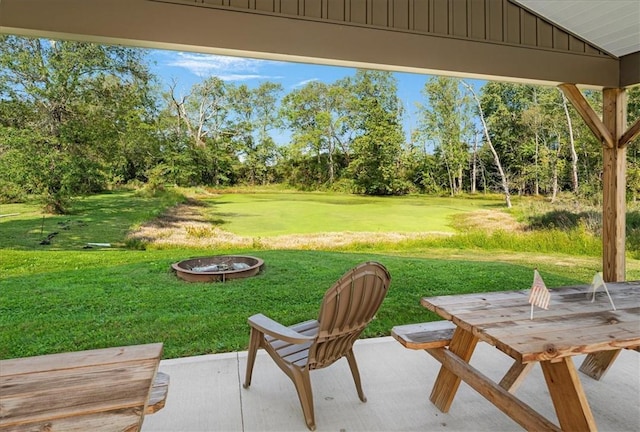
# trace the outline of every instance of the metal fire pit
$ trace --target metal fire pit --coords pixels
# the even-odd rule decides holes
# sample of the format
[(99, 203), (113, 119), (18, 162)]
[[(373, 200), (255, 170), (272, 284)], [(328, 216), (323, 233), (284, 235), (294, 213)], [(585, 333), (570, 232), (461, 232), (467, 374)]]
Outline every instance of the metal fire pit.
[(262, 269), (264, 262), (262, 259), (250, 256), (224, 255), (189, 259), (172, 264), (172, 268), (176, 271), (176, 275), (183, 280), (191, 282), (199, 282), (224, 281), (230, 279), (244, 278), (254, 276)]

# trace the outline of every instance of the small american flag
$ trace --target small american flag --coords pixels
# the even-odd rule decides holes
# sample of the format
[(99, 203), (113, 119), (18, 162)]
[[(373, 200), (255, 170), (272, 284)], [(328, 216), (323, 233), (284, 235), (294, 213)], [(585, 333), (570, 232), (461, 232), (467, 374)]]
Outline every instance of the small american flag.
[(542, 278), (536, 268), (534, 271), (534, 277), (528, 301), (531, 305), (531, 319), (533, 319), (533, 307), (534, 305), (544, 309), (548, 309), (549, 304), (550, 300), (550, 294)]
[(593, 303), (595, 301), (597, 289), (601, 286), (603, 287), (607, 295), (613, 310), (614, 310), (615, 312), (616, 308), (611, 297), (606, 284), (604, 281), (602, 272), (599, 272), (594, 275), (591, 286), (592, 296), (591, 302)]

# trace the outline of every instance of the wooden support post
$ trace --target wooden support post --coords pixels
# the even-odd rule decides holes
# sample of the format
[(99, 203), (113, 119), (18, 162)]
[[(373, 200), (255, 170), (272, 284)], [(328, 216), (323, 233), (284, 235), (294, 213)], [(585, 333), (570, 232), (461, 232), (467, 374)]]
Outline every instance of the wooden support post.
[(626, 127), (626, 101), (624, 89), (611, 88), (603, 90), (603, 123), (611, 133), (615, 144), (613, 147), (603, 146), (603, 274), (605, 282), (617, 282), (625, 280), (625, 239), (626, 209), (626, 148), (618, 145)]
[(562, 84), (558, 86), (581, 116), (596, 137), (601, 140), (603, 147), (603, 229), (602, 233), (603, 241), (603, 277), (606, 282), (619, 282), (625, 280), (626, 179), (626, 144), (640, 133), (640, 120), (625, 131), (627, 123), (625, 89), (617, 88), (608, 88), (603, 90), (603, 119), (601, 120), (574, 84)]
[[(600, 136), (603, 142), (603, 210), (602, 214), (603, 268), (603, 277), (606, 282), (617, 282), (625, 280), (626, 199), (626, 144), (640, 133), (640, 120), (625, 131), (627, 124), (626, 93), (624, 89), (614, 88), (603, 89), (603, 119), (601, 123), (594, 117), (592, 108), (583, 104), (586, 102), (575, 86), (570, 84), (564, 84), (559, 87), (567, 94), (572, 96), (567, 98), (575, 105), (580, 106), (579, 112), (585, 119), (596, 136)], [(603, 375), (613, 362), (618, 354), (611, 356), (606, 354), (592, 353), (587, 356), (580, 370), (598, 380)], [(613, 146), (605, 138), (606, 133), (600, 133), (603, 126), (610, 134)]]

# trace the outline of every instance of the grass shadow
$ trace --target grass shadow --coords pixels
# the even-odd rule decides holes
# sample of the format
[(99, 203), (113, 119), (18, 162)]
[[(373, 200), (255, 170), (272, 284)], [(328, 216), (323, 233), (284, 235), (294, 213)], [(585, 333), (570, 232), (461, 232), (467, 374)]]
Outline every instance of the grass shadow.
[(554, 210), (537, 215), (529, 216), (527, 226), (527, 230), (552, 229), (557, 229), (567, 231), (573, 230), (583, 225), (593, 231), (596, 230), (602, 226), (602, 217), (601, 212), (589, 211), (574, 212), (564, 209), (559, 210)]

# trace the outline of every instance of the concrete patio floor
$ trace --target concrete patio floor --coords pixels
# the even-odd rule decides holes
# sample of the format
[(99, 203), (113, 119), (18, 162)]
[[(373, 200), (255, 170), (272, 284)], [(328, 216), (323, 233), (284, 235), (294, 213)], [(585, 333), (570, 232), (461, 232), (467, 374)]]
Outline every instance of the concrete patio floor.
[[(425, 352), (407, 350), (390, 337), (359, 340), (354, 347), (368, 403), (363, 403), (358, 399), (346, 360), (342, 360), (328, 368), (311, 372), (317, 431), (421, 431), (430, 430), (453, 431), (518, 431), (522, 428), (463, 382), (449, 413), (443, 414), (431, 404), (428, 398), (440, 364)], [(247, 390), (242, 388), (246, 364), (246, 352), (231, 353), (165, 360), (160, 363), (160, 370), (169, 374), (171, 380), (165, 408), (155, 414), (146, 416), (142, 430), (146, 432), (265, 431), (307, 431), (297, 396), (293, 384), (264, 352), (260, 351), (255, 365), (251, 387)], [(640, 353), (624, 349), (616, 362), (602, 380), (597, 381), (579, 374), (598, 427), (600, 431), (640, 431)], [(536, 366), (515, 394), (538, 412), (558, 424), (540, 367)], [(499, 380), (511, 365), (511, 359), (493, 347), (480, 342), (470, 363), (492, 379)], [(575, 357), (577, 367), (583, 357)]]

